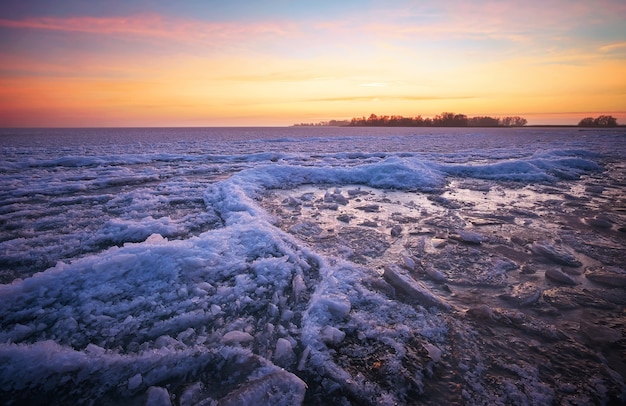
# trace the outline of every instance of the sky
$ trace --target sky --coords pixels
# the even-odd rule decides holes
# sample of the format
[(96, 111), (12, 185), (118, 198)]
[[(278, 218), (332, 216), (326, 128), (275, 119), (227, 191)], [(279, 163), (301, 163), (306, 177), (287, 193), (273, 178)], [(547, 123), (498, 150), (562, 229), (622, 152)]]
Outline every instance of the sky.
[(341, 1), (249, 0), (197, 1), (125, 0), (94, 1), (4, 0), (0, 3), (0, 127), (246, 126), (269, 126), (376, 115), (433, 116), (442, 112), (495, 116), (522, 115), (532, 124), (575, 124), (584, 117), (610, 114), (626, 125), (626, 2), (622, 0), (433, 0)]

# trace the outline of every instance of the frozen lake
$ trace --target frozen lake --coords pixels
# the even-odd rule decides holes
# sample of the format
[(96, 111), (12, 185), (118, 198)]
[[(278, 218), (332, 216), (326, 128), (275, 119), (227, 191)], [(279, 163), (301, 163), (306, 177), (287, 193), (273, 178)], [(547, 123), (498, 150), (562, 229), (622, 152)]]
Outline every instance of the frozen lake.
[(259, 404), (601, 404), (626, 402), (626, 129), (558, 128), (301, 128), (276, 128), (0, 130), (0, 397), (9, 404), (139, 404), (158, 402), (184, 405), (245, 404), (252, 399)]

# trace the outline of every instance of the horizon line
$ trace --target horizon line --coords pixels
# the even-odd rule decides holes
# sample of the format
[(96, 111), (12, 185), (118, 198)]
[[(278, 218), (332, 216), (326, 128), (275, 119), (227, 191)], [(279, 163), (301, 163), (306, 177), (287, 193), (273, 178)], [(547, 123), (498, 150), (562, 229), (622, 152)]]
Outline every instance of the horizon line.
[[(274, 128), (321, 127), (352, 128), (495, 128), (499, 129), (510, 128), (541, 127), (571, 127), (589, 129), (617, 128), (626, 127), (626, 124), (619, 124), (613, 127), (597, 127), (581, 126), (577, 124), (527, 124), (523, 126), (447, 126), (441, 125), (419, 126), (362, 126), (340, 125), (325, 125), (313, 123), (296, 123), (287, 125), (191, 125), (187, 126), (183, 125), (165, 126), (36, 126), (0, 127), (0, 130), (15, 130), (68, 129), (157, 129), (194, 128), (198, 129), (205, 128)], [(334, 120), (338, 122), (344, 120)]]

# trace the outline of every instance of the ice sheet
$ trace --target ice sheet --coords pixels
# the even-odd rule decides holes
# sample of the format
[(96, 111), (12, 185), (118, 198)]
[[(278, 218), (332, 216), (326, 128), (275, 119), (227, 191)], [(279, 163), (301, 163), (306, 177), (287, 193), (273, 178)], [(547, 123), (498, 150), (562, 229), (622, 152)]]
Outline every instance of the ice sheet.
[[(260, 131), (261, 137), (221, 131), (219, 142), (203, 139), (197, 132), (162, 142), (166, 132), (137, 144), (104, 143), (74, 144), (80, 137), (55, 145), (2, 144), (5, 158), (0, 166), (1, 202), (0, 277), (0, 392), (9, 404), (128, 403), (189, 399), (191, 404), (228, 403), (263, 398), (273, 404), (316, 403), (365, 404), (539, 404), (581, 401), (624, 402), (624, 228), (624, 135), (606, 132), (575, 134), (526, 129), (508, 133), (414, 133), (340, 134), (326, 132), (301, 134)], [(559, 272), (576, 282), (571, 286), (551, 277)]]

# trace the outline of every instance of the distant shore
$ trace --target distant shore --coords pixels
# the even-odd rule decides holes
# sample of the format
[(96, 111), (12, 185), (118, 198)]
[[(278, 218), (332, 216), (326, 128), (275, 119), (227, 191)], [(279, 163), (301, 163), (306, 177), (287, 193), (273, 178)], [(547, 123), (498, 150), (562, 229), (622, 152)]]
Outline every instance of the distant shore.
[(450, 112), (444, 112), (433, 117), (423, 117), (419, 115), (412, 117), (406, 117), (398, 115), (387, 115), (379, 116), (373, 113), (369, 116), (355, 117), (349, 120), (332, 120), (315, 123), (305, 123), (293, 124), (294, 127), (407, 127), (428, 127), (477, 128), (531, 127), (564, 128), (574, 127), (581, 128), (608, 128), (625, 127), (617, 123), (616, 117), (608, 115), (601, 115), (595, 118), (591, 117), (585, 117), (576, 124), (537, 124), (529, 125), (525, 118), (517, 116), (496, 117), (486, 116), (476, 116), (470, 117), (464, 114), (458, 114)]
[[(376, 126), (374, 127), (388, 128), (392, 127), (405, 128), (522, 128), (577, 128), (582, 130), (626, 128), (626, 124), (622, 124), (612, 127), (586, 127), (573, 124), (526, 124), (528, 125), (515, 127), (497, 126), (454, 126), (434, 125), (418, 127), (416, 126)], [(313, 124), (293, 124), (288, 127), (356, 127), (358, 126), (343, 125)]]

